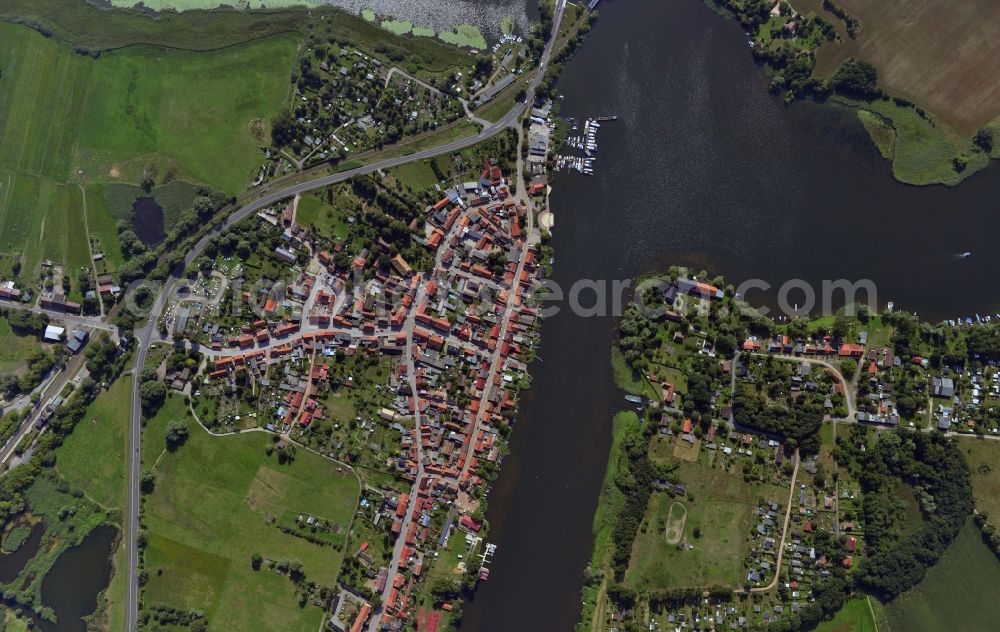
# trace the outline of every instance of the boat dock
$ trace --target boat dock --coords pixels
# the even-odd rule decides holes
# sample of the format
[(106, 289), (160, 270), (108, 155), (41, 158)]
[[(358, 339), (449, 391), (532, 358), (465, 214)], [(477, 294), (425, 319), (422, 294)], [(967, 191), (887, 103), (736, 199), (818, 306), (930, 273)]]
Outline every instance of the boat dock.
[[(586, 119), (583, 124), (582, 133), (569, 136), (566, 141), (565, 146), (584, 152), (584, 156), (574, 155), (559, 155), (555, 156), (557, 170), (563, 169), (570, 170), (586, 175), (594, 175), (594, 164), (598, 150), (597, 134), (602, 122), (616, 121), (618, 116), (606, 115)], [(572, 124), (572, 131), (577, 132), (578, 126), (575, 120), (569, 120)]]

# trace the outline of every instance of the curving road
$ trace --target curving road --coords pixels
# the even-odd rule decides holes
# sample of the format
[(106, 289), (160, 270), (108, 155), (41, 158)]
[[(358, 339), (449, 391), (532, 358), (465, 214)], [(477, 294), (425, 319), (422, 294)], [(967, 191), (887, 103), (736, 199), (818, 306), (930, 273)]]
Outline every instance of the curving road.
[[(477, 134), (408, 155), (389, 159), (292, 185), (264, 195), (234, 211), (223, 223), (208, 232), (189, 250), (182, 263), (163, 286), (154, 303), (147, 325), (134, 331), (138, 344), (134, 373), (138, 375), (145, 363), (150, 343), (156, 339), (157, 327), (156, 322), (174, 291), (181, 271), (193, 262), (206, 248), (210, 240), (256, 212), (279, 201), (301, 193), (331, 185), (359, 176), (444, 154), (453, 153), (479, 143), (517, 124), (524, 112), (533, 101), (535, 92), (546, 71), (565, 7), (565, 0), (557, 0), (553, 18), (552, 32), (531, 83), (524, 103), (518, 103), (500, 120), (486, 127)], [(128, 574), (125, 631), (130, 632), (136, 630), (138, 614), (138, 575), (139, 557), (137, 539), (139, 527), (140, 493), (141, 406), (139, 392), (140, 380), (133, 380), (129, 445), (129, 491), (125, 516), (128, 553)], [(260, 190), (268, 189), (266, 184)]]

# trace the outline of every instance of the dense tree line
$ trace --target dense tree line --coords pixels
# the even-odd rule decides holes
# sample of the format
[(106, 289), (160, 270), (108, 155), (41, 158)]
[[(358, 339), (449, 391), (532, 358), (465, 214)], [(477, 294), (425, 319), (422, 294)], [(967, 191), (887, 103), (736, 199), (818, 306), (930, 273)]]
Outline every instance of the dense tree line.
[[(968, 467), (954, 441), (939, 434), (897, 431), (883, 434), (875, 444), (858, 457), (862, 465), (860, 480), (864, 494), (864, 511), (866, 523), (866, 544), (869, 554), (858, 580), (860, 587), (884, 600), (890, 599), (920, 582), (929, 567), (933, 566), (972, 512), (973, 504)], [(883, 504), (895, 495), (891, 490), (895, 480), (900, 479), (913, 487), (924, 518), (919, 528), (907, 536), (900, 536), (883, 517), (886, 513)]]
[(656, 348), (659, 343), (656, 337), (656, 324), (644, 315), (639, 307), (634, 302), (628, 304), (619, 323), (619, 346), (626, 360), (633, 366), (638, 369), (645, 352)]
[(844, 62), (830, 80), (829, 84), (831, 89), (838, 93), (854, 98), (865, 100), (872, 100), (883, 96), (883, 92), (878, 86), (878, 74), (876, 69), (871, 63), (851, 58)]
[(48, 316), (42, 313), (38, 313), (17, 309), (3, 310), (0, 314), (6, 317), (11, 328), (14, 332), (20, 335), (31, 335), (40, 336), (44, 331), (49, 322)]

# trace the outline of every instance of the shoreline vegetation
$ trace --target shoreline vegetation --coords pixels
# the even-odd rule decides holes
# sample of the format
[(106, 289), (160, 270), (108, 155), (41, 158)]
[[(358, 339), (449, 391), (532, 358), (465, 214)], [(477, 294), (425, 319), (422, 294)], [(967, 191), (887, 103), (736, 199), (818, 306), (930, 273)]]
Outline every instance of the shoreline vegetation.
[[(764, 65), (771, 91), (782, 95), (787, 103), (806, 98), (852, 108), (881, 155), (892, 163), (892, 175), (900, 182), (920, 186), (940, 184), (955, 186), (986, 167), (992, 158), (1000, 158), (1000, 121), (1000, 116), (987, 120), (981, 120), (971, 136), (926, 107), (919, 98), (884, 85), (880, 78), (885, 61), (849, 57), (835, 65), (830, 60), (842, 51), (826, 52), (860, 37), (874, 38), (891, 26), (867, 25), (832, 0), (780, 0), (776, 5), (766, 1), (722, 0), (704, 0), (705, 4), (725, 18), (738, 20), (747, 33), (754, 58)], [(817, 60), (825, 55), (823, 68), (818, 69)], [(899, 55), (905, 57), (912, 51), (902, 50)]]
[[(168, 1), (108, 0), (97, 2), (86, 0), (91, 7), (103, 11), (125, 11), (159, 19), (184, 19), (184, 13), (203, 17), (209, 13), (224, 12), (231, 18), (238, 14), (254, 15), (264, 13), (280, 16), (282, 22), (290, 19), (287, 14), (300, 14), (304, 17), (313, 11), (322, 12), (336, 11), (356, 19), (361, 19), (397, 36), (410, 35), (416, 38), (435, 39), (447, 44), (481, 50), (487, 48), (488, 44), (481, 30), (473, 24), (456, 24), (449, 30), (438, 31), (406, 20), (396, 19), (392, 16), (376, 14), (374, 10), (367, 8), (357, 14), (334, 5), (314, 0), (277, 0), (269, 2), (252, 3), (245, 0), (233, 3), (220, 0), (172, 0)], [(265, 27), (254, 20), (246, 23), (252, 28)], [(286, 26), (296, 28), (287, 22)], [(193, 26), (195, 21), (187, 21)]]

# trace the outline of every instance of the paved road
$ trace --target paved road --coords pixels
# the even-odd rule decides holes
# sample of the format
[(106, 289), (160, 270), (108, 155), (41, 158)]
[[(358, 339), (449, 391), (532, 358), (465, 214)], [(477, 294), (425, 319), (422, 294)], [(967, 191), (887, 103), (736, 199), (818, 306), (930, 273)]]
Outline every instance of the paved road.
[(23, 304), (0, 300), (0, 306), (9, 309), (16, 309), (45, 315), (74, 327), (84, 327), (98, 329), (106, 331), (110, 333), (117, 331), (117, 327), (101, 320), (101, 318), (94, 316), (79, 316), (55, 310), (45, 309), (34, 306), (27, 306)]
[[(558, 0), (553, 19), (553, 29), (524, 103), (518, 103), (501, 119), (473, 135), (443, 145), (303, 182), (264, 195), (236, 210), (224, 222), (204, 236), (191, 248), (178, 268), (182, 270), (192, 263), (205, 249), (210, 240), (256, 212), (279, 201), (307, 191), (321, 188), (359, 176), (444, 154), (453, 153), (474, 145), (518, 124), (519, 119), (533, 100), (535, 92), (548, 67), (548, 63), (565, 7), (565, 0)], [(140, 500), (139, 483), (141, 472), (140, 454), (141, 408), (139, 393), (139, 380), (133, 380), (132, 407), (129, 443), (129, 491), (125, 517), (129, 570), (125, 630), (131, 632), (135, 630), (138, 616), (138, 549), (137, 542)], [(149, 345), (157, 336), (157, 320), (175, 289), (179, 277), (171, 276), (158, 294), (146, 326), (134, 330), (139, 347), (136, 355), (135, 374), (139, 373), (145, 362)]]

